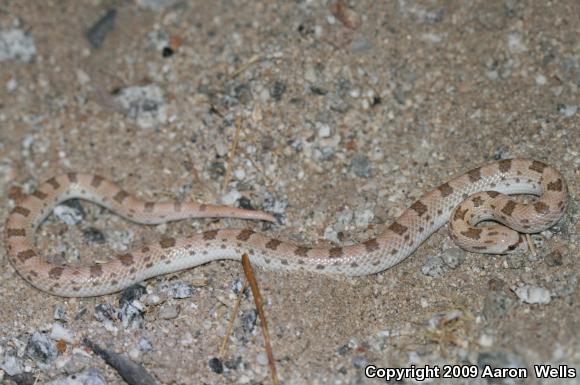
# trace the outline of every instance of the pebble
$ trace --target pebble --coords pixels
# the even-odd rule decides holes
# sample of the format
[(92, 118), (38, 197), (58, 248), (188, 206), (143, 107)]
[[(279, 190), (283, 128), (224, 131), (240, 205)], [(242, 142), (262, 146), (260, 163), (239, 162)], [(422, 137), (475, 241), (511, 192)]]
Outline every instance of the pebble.
[(230, 290), (237, 296), (242, 289), (244, 284), (243, 285), (243, 281), (241, 279), (237, 278), (230, 284)]
[(478, 339), (478, 343), (481, 347), (488, 348), (492, 347), (494, 343), (494, 339), (491, 335), (483, 333), (480, 336)]
[(506, 263), (509, 268), (514, 269), (518, 269), (523, 267), (525, 263), (526, 258), (524, 254), (518, 253), (514, 253), (516, 254), (508, 254), (506, 258)]
[(507, 43), (508, 50), (512, 53), (515, 54), (526, 52), (528, 49), (524, 42), (522, 41), (522, 37), (520, 33), (516, 32), (508, 34)]
[(318, 136), (322, 138), (327, 138), (331, 136), (332, 132), (330, 125), (329, 125), (325, 123), (317, 122), (316, 125), (316, 127), (318, 131)]
[(145, 129), (153, 128), (167, 121), (167, 115), (163, 92), (159, 86), (152, 84), (145, 86), (132, 86), (122, 89), (116, 98), (116, 100), (127, 116), (131, 119), (135, 120), (139, 127)]
[(132, 347), (128, 352), (128, 357), (132, 360), (136, 362), (139, 362), (141, 358), (141, 352), (138, 348)]
[(503, 317), (507, 315), (509, 311), (517, 306), (516, 301), (510, 297), (505, 293), (501, 291), (490, 291), (486, 296), (484, 302), (483, 313), (485, 317), (489, 320)]
[(66, 377), (61, 377), (49, 382), (44, 383), (44, 385), (107, 385), (107, 383), (99, 370), (95, 368), (91, 368), (83, 372), (72, 374)]
[(139, 8), (147, 9), (149, 10), (158, 12), (168, 8), (176, 4), (180, 0), (136, 0), (136, 3)]
[(316, 83), (318, 79), (317, 80), (317, 76), (315, 68), (312, 66), (307, 66), (305, 71), (304, 72), (304, 80), (309, 83)]
[(58, 306), (57, 305), (54, 309), (53, 314), (53, 319), (55, 320), (62, 321), (66, 321), (66, 312), (62, 307)]
[(433, 330), (437, 329), (443, 326), (452, 321), (460, 318), (463, 316), (463, 312), (459, 310), (453, 310), (448, 312), (435, 314), (429, 319), (428, 323), (428, 327)]
[(235, 86), (233, 90), (233, 92), (234, 96), (238, 99), (240, 103), (244, 105), (248, 105), (253, 99), (253, 95), (250, 88), (247, 84), (240, 84), (236, 86)]
[(452, 269), (456, 268), (464, 261), (465, 257), (465, 251), (459, 248), (454, 247), (445, 250), (441, 253), (441, 257), (445, 264)]
[(372, 51), (374, 48), (373, 42), (368, 38), (366, 36), (362, 35), (358, 34), (360, 35), (355, 36), (350, 46), (350, 50), (355, 53), (359, 53), (367, 51)]
[(208, 363), (211, 370), (216, 373), (219, 374), (223, 373), (223, 365), (220, 359), (216, 357), (209, 359)]
[(268, 358), (266, 354), (264, 353), (259, 353), (256, 357), (256, 362), (260, 365), (264, 366), (268, 365)]
[(434, 278), (438, 278), (444, 275), (445, 271), (444, 266), (444, 262), (442, 258), (438, 256), (429, 256), (426, 261), (421, 268), (421, 271), (424, 275), (429, 276)]
[(54, 323), (52, 329), (51, 328), (50, 338), (55, 341), (63, 340), (64, 341), (68, 343), (72, 343), (74, 339), (74, 333), (70, 330), (66, 328), (59, 323)]
[(121, 296), (119, 300), (120, 307), (124, 305), (124, 304), (133, 302), (134, 300), (138, 300), (147, 293), (147, 289), (143, 285), (139, 284), (135, 284), (126, 288), (121, 292)]
[(353, 210), (348, 207), (345, 207), (338, 213), (337, 218), (337, 225), (341, 225), (336, 227), (338, 228), (336, 229), (343, 230), (352, 222), (352, 221), (354, 217), (354, 213)]
[(374, 217), (374, 213), (373, 211), (369, 209), (365, 209), (365, 210), (355, 212), (355, 225), (360, 228), (366, 227), (370, 224)]
[(106, 303), (104, 304), (100, 304), (96, 305), (94, 311), (94, 315), (97, 321), (101, 322), (110, 321), (114, 321), (117, 317), (117, 312), (111, 304)]
[(324, 233), (323, 235), (324, 239), (325, 239), (334, 243), (339, 243), (338, 233), (333, 227), (329, 226), (324, 229)]
[(72, 351), (73, 353), (64, 365), (63, 370), (68, 374), (78, 373), (79, 372), (85, 370), (91, 366), (92, 362), (91, 357), (87, 353), (83, 351), (82, 353)]
[(563, 264), (563, 257), (560, 251), (559, 250), (555, 250), (546, 255), (544, 259), (544, 260), (548, 266), (554, 267), (557, 266), (562, 266)]
[(14, 356), (9, 355), (4, 357), (4, 360), (0, 364), (0, 368), (4, 371), (10, 376), (14, 376), (23, 372), (24, 368), (24, 364), (22, 363), (21, 359)]
[(10, 60), (14, 60), (27, 63), (31, 62), (36, 55), (36, 47), (33, 38), (20, 29), (14, 28), (15, 29), (0, 30), (0, 62)]
[(134, 300), (130, 302), (124, 302), (121, 307), (118, 314), (119, 318), (122, 322), (124, 329), (136, 329), (141, 327), (144, 323), (145, 305), (138, 300)]
[(160, 309), (158, 313), (158, 318), (166, 320), (173, 319), (177, 318), (180, 312), (180, 306), (176, 305), (165, 305), (160, 308)]
[(153, 350), (153, 346), (152, 344), (148, 339), (141, 337), (138, 342), (138, 348), (143, 352), (148, 352)]
[(524, 302), (530, 304), (547, 304), (551, 302), (551, 296), (550, 291), (540, 286), (530, 285), (525, 284), (520, 286), (513, 289), (514, 293)]
[(551, 287), (551, 293), (552, 297), (564, 297), (569, 296), (574, 293), (577, 287), (577, 276), (573, 273), (567, 273), (563, 275), (559, 275), (552, 278)]
[(232, 190), (220, 197), (220, 204), (226, 205), (229, 206), (233, 206), (242, 196), (242, 195), (239, 191), (235, 190)]
[(557, 107), (559, 111), (564, 117), (569, 118), (573, 116), (577, 113), (578, 109), (578, 105), (562, 105)]
[(367, 358), (363, 356), (357, 355), (352, 358), (352, 363), (355, 368), (360, 369), (361, 369), (367, 366), (369, 362)]
[(93, 227), (90, 227), (82, 230), (83, 236), (83, 237), (86, 241), (90, 243), (103, 244), (106, 242), (106, 238), (103, 232)]
[(110, 9), (97, 21), (87, 30), (86, 35), (87, 39), (93, 48), (97, 49), (101, 47), (106, 37), (113, 29), (115, 25), (116, 16), (117, 12), (115, 8)]
[(39, 361), (43, 363), (48, 363), (56, 359), (58, 355), (58, 351), (56, 345), (56, 343), (48, 338), (47, 335), (39, 332), (34, 332), (30, 337), (27, 344), (26, 349), (26, 354), (31, 358), (35, 360)]
[(217, 179), (225, 174), (226, 169), (224, 163), (220, 161), (216, 161), (218, 162), (212, 162), (209, 167), (209, 172), (213, 180)]
[(350, 165), (350, 169), (354, 172), (356, 176), (363, 178), (369, 178), (371, 175), (371, 165), (366, 155), (362, 154), (358, 154), (353, 157)]
[(269, 91), (270, 92), (270, 96), (276, 101), (280, 101), (282, 99), (282, 95), (284, 94), (286, 90), (286, 86), (283, 82), (277, 81), (276, 81)]
[(68, 225), (76, 225), (82, 222), (84, 218), (84, 212), (74, 207), (67, 205), (62, 204), (55, 207), (53, 211), (55, 216), (62, 221)]
[(226, 368), (233, 370), (239, 369), (242, 363), (242, 357), (240, 356), (236, 356), (234, 357), (233, 357), (224, 361), (223, 364)]
[(191, 297), (195, 291), (195, 289), (192, 285), (181, 282), (176, 282), (170, 286), (168, 292), (169, 296), (175, 299), (182, 299)]
[(129, 230), (116, 230), (109, 233), (108, 242), (112, 249), (118, 251), (123, 251), (127, 250), (132, 245), (134, 237), (133, 231)]
[(18, 82), (16, 78), (17, 77), (12, 76), (6, 83), (6, 90), (9, 92), (15, 91), (18, 87)]
[(251, 333), (254, 329), (256, 325), (257, 317), (257, 311), (253, 309), (249, 310), (245, 310), (241, 318), (243, 330), (247, 333)]

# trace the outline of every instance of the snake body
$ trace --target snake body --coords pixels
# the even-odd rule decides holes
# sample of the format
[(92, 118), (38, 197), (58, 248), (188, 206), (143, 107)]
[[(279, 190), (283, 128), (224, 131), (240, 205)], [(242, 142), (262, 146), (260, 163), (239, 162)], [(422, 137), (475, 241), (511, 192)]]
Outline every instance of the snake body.
[[(54, 295), (72, 297), (96, 296), (115, 292), (148, 278), (200, 265), (214, 260), (225, 259), (241, 260), (242, 253), (248, 253), (252, 264), (271, 270), (300, 270), (354, 276), (376, 273), (392, 267), (414, 252), (420, 244), (447, 221), (451, 222), (452, 237), (464, 248), (483, 253), (505, 253), (521, 250), (524, 241), (518, 232), (531, 233), (541, 231), (553, 225), (562, 217), (567, 201), (567, 188), (563, 177), (557, 170), (539, 161), (523, 159), (507, 159), (476, 168), (443, 184), (424, 195), (407, 209), (378, 236), (356, 245), (329, 247), (325, 246), (309, 247), (281, 241), (247, 229), (231, 229), (211, 230), (181, 238), (165, 237), (156, 242), (114, 257), (107, 262), (88, 266), (62, 266), (47, 261), (35, 247), (34, 237), (37, 228), (57, 204), (70, 198), (81, 198), (97, 203), (134, 222), (146, 224), (153, 224), (193, 217), (228, 217), (274, 221), (271, 215), (263, 212), (188, 203), (147, 202), (139, 199), (99, 175), (70, 173), (57, 176), (38, 186), (36, 191), (19, 202), (8, 217), (5, 227), (5, 243), (10, 261), (18, 273), (34, 287)], [(519, 203), (503, 194), (532, 194), (540, 197), (532, 204)], [(473, 227), (477, 222), (491, 219), (504, 223), (489, 227)]]

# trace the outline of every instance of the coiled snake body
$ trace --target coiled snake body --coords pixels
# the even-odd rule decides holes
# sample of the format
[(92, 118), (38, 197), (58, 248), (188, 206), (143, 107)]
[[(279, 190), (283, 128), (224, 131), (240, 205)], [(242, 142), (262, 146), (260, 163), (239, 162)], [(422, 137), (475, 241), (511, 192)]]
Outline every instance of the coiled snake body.
[[(67, 199), (80, 198), (97, 203), (134, 222), (152, 224), (194, 217), (227, 217), (274, 221), (271, 215), (263, 212), (237, 209), (220, 206), (173, 203), (146, 202), (134, 197), (114, 184), (97, 175), (70, 173), (51, 178), (14, 207), (6, 222), (5, 239), (9, 259), (18, 273), (34, 287), (54, 295), (75, 297), (94, 296), (115, 292), (148, 278), (200, 265), (218, 259), (240, 260), (243, 253), (248, 253), (253, 264), (272, 270), (306, 270), (323, 273), (337, 273), (352, 276), (372, 274), (389, 268), (413, 253), (421, 243), (446, 222), (450, 220), (452, 237), (462, 247), (475, 252), (492, 253), (517, 252), (526, 246), (519, 233), (539, 232), (553, 225), (562, 217), (567, 201), (567, 188), (563, 177), (557, 170), (539, 161), (523, 159), (509, 159), (479, 167), (445, 183), (424, 195), (406, 210), (379, 236), (356, 245), (341, 247), (308, 247), (278, 240), (248, 229), (233, 229), (211, 230), (181, 238), (163, 238), (156, 242), (115, 257), (105, 263), (88, 266), (61, 266), (47, 261), (34, 246), (35, 231), (56, 205)], [(519, 203), (503, 194), (532, 194), (540, 197), (532, 204)], [(503, 223), (487, 227), (474, 227), (476, 223), (491, 219)]]

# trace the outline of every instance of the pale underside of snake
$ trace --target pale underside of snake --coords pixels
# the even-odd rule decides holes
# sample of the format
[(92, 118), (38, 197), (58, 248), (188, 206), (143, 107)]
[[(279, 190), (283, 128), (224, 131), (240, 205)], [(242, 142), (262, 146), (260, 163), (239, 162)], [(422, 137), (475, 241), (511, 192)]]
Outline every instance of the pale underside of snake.
[[(506, 159), (474, 169), (439, 186), (412, 204), (377, 237), (355, 245), (340, 247), (317, 246), (311, 247), (284, 242), (247, 229), (231, 229), (211, 230), (181, 238), (165, 237), (156, 242), (112, 258), (104, 263), (95, 263), (89, 266), (62, 266), (49, 262), (35, 246), (34, 238), (37, 228), (60, 202), (73, 198), (82, 198), (106, 207), (126, 219), (142, 224), (155, 224), (188, 218), (211, 217), (225, 217), (275, 221), (269, 213), (218, 206), (173, 202), (148, 202), (139, 199), (98, 175), (70, 173), (51, 178), (19, 202), (8, 217), (5, 227), (5, 243), (10, 261), (18, 273), (33, 286), (53, 295), (74, 297), (95, 296), (112, 293), (149, 278), (189, 268), (220, 259), (241, 260), (242, 254), (247, 253), (252, 264), (271, 270), (305, 270), (322, 273), (356, 276), (380, 272), (398, 263), (414, 252), (421, 243), (445, 223), (450, 222), (451, 236), (461, 247), (474, 252), (501, 254), (520, 251), (527, 246), (520, 233), (535, 233), (551, 227), (563, 216), (567, 201), (567, 188), (564, 178), (557, 170), (539, 161), (524, 159)], [(504, 194), (532, 194), (540, 197), (531, 204), (520, 203)], [(499, 222), (487, 227), (475, 227), (478, 222), (491, 220)]]

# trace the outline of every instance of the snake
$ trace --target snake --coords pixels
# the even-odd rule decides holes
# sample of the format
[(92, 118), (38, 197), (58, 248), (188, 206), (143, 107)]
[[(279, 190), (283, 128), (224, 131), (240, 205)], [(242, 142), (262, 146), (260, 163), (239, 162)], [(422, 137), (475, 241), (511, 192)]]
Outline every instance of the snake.
[[(236, 218), (275, 222), (275, 217), (267, 212), (214, 205), (179, 202), (156, 202), (139, 199), (100, 175), (69, 172), (50, 178), (17, 202), (6, 220), (4, 232), (8, 258), (18, 274), (31, 285), (49, 294), (66, 297), (90, 297), (114, 293), (150, 278), (194, 267), (216, 260), (241, 260), (243, 253), (249, 256), (251, 264), (265, 269), (285, 272), (303, 270), (318, 273), (357, 276), (379, 273), (397, 264), (413, 253), (424, 241), (444, 224), (449, 222), (451, 237), (460, 247), (475, 253), (500, 254), (521, 252), (527, 248), (524, 234), (541, 232), (557, 223), (563, 216), (567, 203), (567, 186), (561, 172), (543, 162), (530, 159), (517, 158), (500, 160), (471, 170), (438, 186), (413, 203), (378, 235), (365, 241), (346, 246), (324, 245), (307, 246), (279, 240), (248, 228), (208, 230), (177, 238), (164, 236), (154, 242), (88, 265), (69, 266), (50, 262), (35, 245), (35, 234), (39, 226), (58, 204), (69, 199), (78, 198), (94, 202), (131, 221), (142, 224), (156, 224), (189, 218)], [(535, 200), (528, 203), (512, 198), (516, 194), (536, 195)]]

